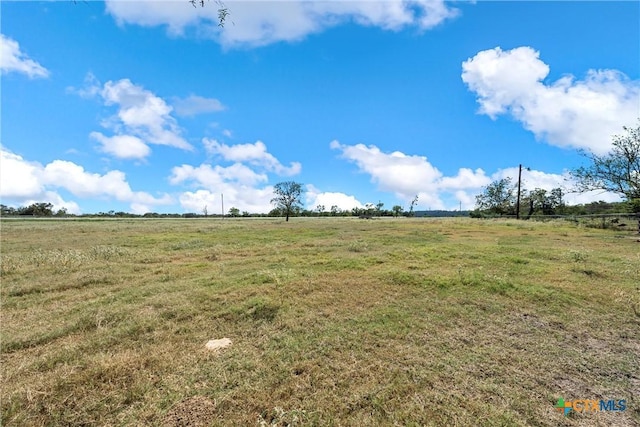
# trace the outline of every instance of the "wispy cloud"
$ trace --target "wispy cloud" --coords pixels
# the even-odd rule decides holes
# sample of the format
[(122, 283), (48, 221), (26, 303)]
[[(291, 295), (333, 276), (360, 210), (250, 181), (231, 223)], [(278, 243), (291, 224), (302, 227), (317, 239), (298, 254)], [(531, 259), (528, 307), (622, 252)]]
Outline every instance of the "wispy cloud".
[(219, 100), (212, 98), (207, 98), (192, 94), (185, 98), (174, 98), (172, 104), (175, 110), (176, 115), (186, 117), (209, 113), (224, 111), (226, 108)]
[(204, 138), (203, 144), (208, 153), (221, 156), (225, 161), (242, 162), (246, 162), (252, 165), (261, 167), (270, 172), (273, 172), (279, 175), (288, 176), (296, 175), (300, 173), (302, 168), (301, 164), (297, 162), (292, 162), (289, 167), (282, 165), (278, 159), (268, 152), (265, 144), (261, 141), (257, 141), (253, 144), (249, 143), (243, 144), (229, 145), (221, 143), (214, 139), (210, 139)]
[(0, 69), (4, 75), (12, 72), (25, 74), (30, 78), (45, 78), (49, 76), (50, 72), (37, 62), (31, 59), (21, 50), (18, 42), (0, 33)]

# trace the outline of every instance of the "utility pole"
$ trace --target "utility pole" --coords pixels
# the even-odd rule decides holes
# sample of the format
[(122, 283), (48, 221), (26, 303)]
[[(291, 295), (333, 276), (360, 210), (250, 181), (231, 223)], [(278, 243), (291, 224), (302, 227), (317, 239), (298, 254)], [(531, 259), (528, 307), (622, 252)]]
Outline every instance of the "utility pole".
[(519, 168), (518, 182), (517, 191), (516, 214), (516, 219), (520, 219), (520, 203), (521, 183), (521, 178), (522, 166), (520, 163)]
[(222, 219), (224, 219), (224, 200), (223, 195), (221, 192), (221, 196), (222, 210)]

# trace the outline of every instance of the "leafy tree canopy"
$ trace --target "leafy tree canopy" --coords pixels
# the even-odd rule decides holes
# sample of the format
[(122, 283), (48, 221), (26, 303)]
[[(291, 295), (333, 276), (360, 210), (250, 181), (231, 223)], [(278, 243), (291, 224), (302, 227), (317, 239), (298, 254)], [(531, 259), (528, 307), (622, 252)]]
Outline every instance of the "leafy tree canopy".
[(302, 196), (302, 184), (292, 181), (279, 182), (274, 187), (274, 193), (275, 197), (270, 201), (277, 206), (275, 207), (286, 215), (286, 221), (288, 221), (290, 216), (302, 208), (301, 198)]

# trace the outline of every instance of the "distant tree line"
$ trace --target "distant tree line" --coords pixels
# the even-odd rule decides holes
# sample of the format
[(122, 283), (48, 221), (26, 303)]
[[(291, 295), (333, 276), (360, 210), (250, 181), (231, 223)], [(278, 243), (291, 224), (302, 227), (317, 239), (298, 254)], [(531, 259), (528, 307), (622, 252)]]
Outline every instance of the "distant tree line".
[[(560, 188), (556, 188), (549, 191), (538, 188), (531, 191), (521, 187), (519, 216), (526, 219), (535, 216), (552, 216), (589, 215), (623, 213), (631, 213), (636, 212), (636, 201), (610, 202), (598, 201), (585, 204), (567, 205), (564, 201), (564, 191)], [(493, 182), (486, 187), (480, 195), (476, 196), (476, 209), (470, 212), (470, 216), (475, 218), (491, 216), (516, 216), (517, 202), (517, 186), (512, 183), (510, 178), (505, 178)]]
[[(391, 210), (382, 209), (383, 204), (375, 205), (365, 205), (365, 207), (355, 207), (351, 209), (342, 209), (335, 205), (332, 206), (327, 210), (325, 205), (317, 205), (315, 209), (305, 209), (299, 208), (291, 210), (291, 216), (310, 217), (340, 217), (355, 216), (359, 217), (363, 216), (370, 217), (388, 217), (409, 216), (400, 205), (395, 205)], [(285, 215), (282, 209), (276, 207), (269, 212), (268, 216), (278, 217)]]
[[(423, 210), (411, 212), (405, 210), (397, 204), (390, 210), (382, 209), (382, 206), (366, 206), (362, 208), (357, 207), (344, 210), (335, 205), (326, 211), (322, 205), (318, 205), (315, 209), (293, 209), (290, 216), (299, 217), (388, 217), (411, 217), (435, 217), (470, 216), (477, 217), (502, 215), (492, 210), (481, 211), (477, 209), (473, 211)], [(110, 211), (77, 215), (69, 213), (65, 208), (54, 210), (52, 203), (34, 203), (27, 206), (16, 208), (0, 204), (0, 216), (64, 217), (97, 218), (221, 218), (220, 214), (208, 214), (191, 212), (183, 213), (160, 213), (150, 212), (143, 214), (137, 214), (120, 211)], [(586, 204), (574, 205), (563, 205), (561, 209), (553, 211), (555, 215), (587, 215), (608, 214), (630, 212), (627, 202), (612, 203), (601, 201)], [(226, 216), (235, 218), (284, 217), (284, 212), (276, 207), (267, 213), (251, 213), (231, 207)], [(550, 213), (550, 206), (545, 205), (535, 215)], [(515, 205), (506, 211), (506, 215), (515, 214)], [(526, 207), (524, 202), (522, 210)]]
[(62, 208), (54, 213), (53, 208), (53, 204), (45, 202), (40, 202), (17, 208), (10, 207), (5, 205), (0, 205), (0, 212), (2, 216), (36, 216), (40, 217), (63, 216), (67, 214), (66, 208)]
[[(143, 214), (136, 214), (127, 212), (110, 210), (111, 211), (77, 215), (69, 213), (64, 207), (54, 212), (52, 203), (34, 203), (28, 206), (16, 208), (0, 204), (0, 215), (5, 216), (66, 217), (96, 217), (119, 218), (192, 218), (204, 217), (219, 218), (222, 214), (211, 214), (204, 208), (201, 213), (190, 212), (184, 213), (160, 213), (150, 212)], [(291, 206), (288, 216), (299, 217), (340, 217), (353, 216), (384, 217), (413, 216), (417, 212), (408, 212), (398, 205), (393, 206), (391, 210), (383, 209), (384, 203), (379, 202), (377, 205), (369, 204), (364, 207), (355, 207), (351, 209), (342, 209), (335, 205), (331, 206), (328, 211), (324, 205), (319, 205), (314, 209), (304, 209), (299, 205)], [(237, 218), (242, 217), (286, 217), (286, 208), (279, 205), (267, 213), (250, 213), (239, 209), (235, 207), (231, 207), (225, 216)], [(444, 216), (447, 211), (437, 211)], [(421, 212), (418, 216), (424, 216), (425, 212)]]

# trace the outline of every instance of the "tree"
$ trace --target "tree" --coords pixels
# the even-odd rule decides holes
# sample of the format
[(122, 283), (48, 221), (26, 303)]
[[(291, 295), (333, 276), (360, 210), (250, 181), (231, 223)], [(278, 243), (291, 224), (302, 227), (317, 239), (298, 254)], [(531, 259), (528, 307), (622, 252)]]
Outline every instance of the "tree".
[(68, 215), (68, 212), (66, 208), (62, 207), (55, 213), (55, 216), (62, 217), (64, 217)]
[(417, 204), (418, 200), (418, 195), (416, 195), (412, 201), (410, 205), (408, 216), (414, 216), (414, 209)]
[(0, 215), (4, 216), (5, 215), (9, 216), (18, 214), (18, 211), (14, 208), (3, 204), (1, 205), (0, 206)]
[(236, 217), (240, 216), (240, 211), (239, 209), (235, 207), (231, 207), (229, 210), (229, 216), (234, 217)]
[(279, 182), (274, 187), (274, 193), (275, 197), (271, 199), (271, 203), (276, 205), (276, 208), (286, 215), (286, 221), (288, 221), (291, 215), (302, 207), (301, 199), (302, 193), (302, 184), (292, 181)]
[(392, 208), (392, 210), (394, 217), (398, 217), (402, 212), (403, 211), (403, 207), (399, 205), (394, 205)]
[(50, 203), (39, 202), (41, 203), (34, 203), (26, 207), (19, 208), (17, 212), (20, 215), (45, 216), (53, 216), (53, 210), (52, 212), (53, 205)]
[(602, 156), (583, 151), (582, 154), (590, 160), (591, 164), (571, 171), (571, 175), (577, 183), (576, 190), (582, 192), (596, 190), (602, 190), (619, 194), (628, 201), (634, 212), (640, 213), (640, 120), (637, 128), (631, 128), (623, 127), (626, 135), (614, 135), (612, 143), (612, 148), (610, 152)]
[[(215, 0), (215, 3), (218, 7), (218, 27), (224, 27), (226, 19), (230, 13), (226, 5), (220, 0)], [(199, 6), (204, 7), (206, 3), (205, 0), (187, 0), (195, 7)]]
[(267, 214), (267, 216), (272, 217), (278, 217), (282, 216), (283, 212), (280, 208), (277, 207), (273, 209)]
[(511, 178), (507, 177), (493, 182), (486, 187), (484, 189), (483, 193), (476, 196), (476, 209), (482, 211), (499, 215), (509, 214), (513, 215), (515, 211), (516, 190), (514, 186), (511, 182)]
[(375, 209), (375, 205), (372, 203), (366, 203), (364, 207), (364, 215), (369, 216), (373, 216), (374, 211)]
[(527, 216), (529, 217), (535, 213), (546, 215), (555, 215), (560, 213), (564, 207), (562, 188), (555, 188), (548, 192), (544, 189), (536, 188), (523, 198), (529, 204), (529, 211)]

